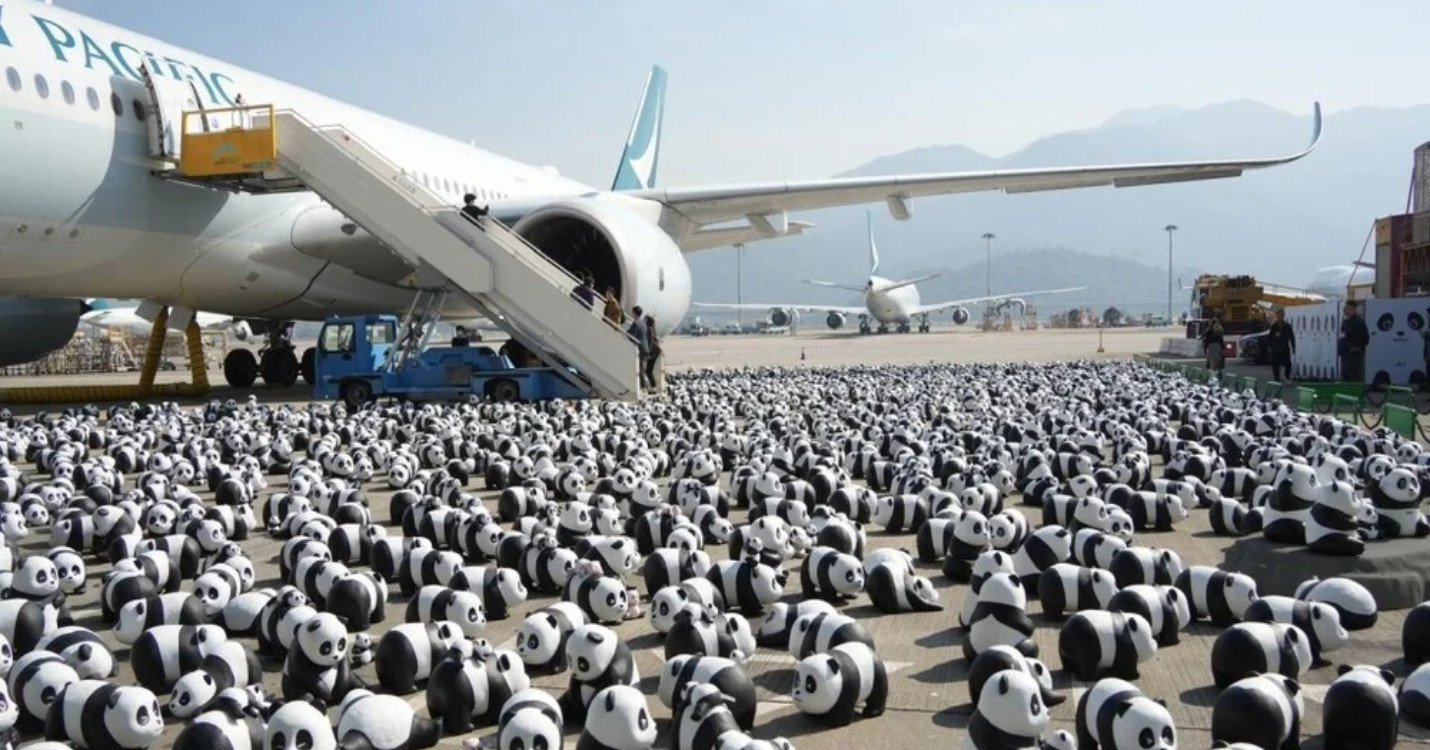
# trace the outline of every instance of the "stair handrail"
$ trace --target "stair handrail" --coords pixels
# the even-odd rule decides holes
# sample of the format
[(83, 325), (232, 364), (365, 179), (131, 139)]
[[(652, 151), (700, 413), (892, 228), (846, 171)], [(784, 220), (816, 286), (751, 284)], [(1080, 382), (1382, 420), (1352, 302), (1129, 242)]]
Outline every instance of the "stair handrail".
[[(274, 120), (280, 115), (288, 115), (299, 121), (311, 130), (332, 140), (331, 133), (339, 133), (349, 142), (362, 148), (366, 153), (356, 156), (369, 156), (394, 172), (396, 177), (390, 178), (360, 157), (353, 160), (371, 174), (385, 181), (393, 182), (410, 203), (429, 215), (438, 212), (454, 212), (485, 233), (490, 234), (487, 227), (448, 202), (429, 188), (419, 182), (403, 167), (390, 159), (364, 139), (341, 124), (319, 126), (296, 110), (286, 108), (273, 111)], [(544, 276), (569, 296), (580, 282), (573, 273), (552, 259), (539, 248), (489, 214), (485, 219), (499, 225), (508, 237), (514, 238), (529, 251), (543, 259), (546, 263), (524, 262), (527, 266)], [(601, 315), (601, 319), (609, 326), (624, 334), (628, 340), (634, 343), (634, 336), (618, 324)], [(582, 310), (595, 314), (600, 314), (593, 308), (588, 308), (578, 300), (572, 299)], [(416, 200), (419, 193), (428, 200)], [(406, 178), (401, 182), (394, 178)]]

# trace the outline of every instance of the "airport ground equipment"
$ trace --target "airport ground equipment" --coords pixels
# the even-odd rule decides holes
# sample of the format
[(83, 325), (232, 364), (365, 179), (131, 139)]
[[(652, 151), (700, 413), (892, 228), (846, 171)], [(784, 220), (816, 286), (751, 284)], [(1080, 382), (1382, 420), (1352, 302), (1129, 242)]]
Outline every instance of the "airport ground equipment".
[(1205, 274), (1197, 278), (1191, 289), (1192, 315), (1188, 322), (1188, 338), (1200, 337), (1206, 321), (1219, 314), (1227, 336), (1234, 336), (1258, 333), (1269, 328), (1272, 309), (1324, 302), (1324, 296), (1305, 290), (1260, 282), (1250, 275), (1233, 276)]
[[(238, 192), (265, 193), (311, 190), (388, 246), (414, 270), (408, 284), (416, 291), (456, 294), (538, 357), (547, 367), (583, 393), (615, 399), (639, 398), (638, 347), (627, 334), (573, 297), (577, 279), (499, 221), (489, 217), (474, 221), (341, 125), (316, 125), (297, 113), (268, 106), (246, 106), (222, 110), (156, 112), (153, 152), (174, 166), (163, 175), (177, 181)], [(179, 149), (167, 132), (176, 116), (182, 122)]]
[(315, 360), (316, 376), (313, 392), (316, 399), (340, 398), (351, 407), (358, 407), (384, 396), (422, 400), (457, 400), (476, 397), (502, 401), (581, 398), (587, 394), (551, 367), (516, 367), (508, 357), (486, 345), (428, 346), (432, 325), (417, 322), (421, 316), (411, 312), (402, 320), (387, 314), (328, 318), (321, 331)]

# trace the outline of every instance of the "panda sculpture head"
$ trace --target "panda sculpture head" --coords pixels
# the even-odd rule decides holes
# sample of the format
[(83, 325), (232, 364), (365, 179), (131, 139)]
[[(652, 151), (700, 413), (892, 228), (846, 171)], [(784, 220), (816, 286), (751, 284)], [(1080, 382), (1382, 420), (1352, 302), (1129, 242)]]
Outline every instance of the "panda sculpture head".
[(6, 733), (13, 729), (19, 718), (19, 708), (16, 702), (12, 700), (7, 686), (4, 681), (0, 681), (0, 734)]
[(347, 658), (349, 647), (348, 634), (345, 626), (334, 614), (323, 612), (309, 619), (298, 628), (296, 642), (298, 647), (309, 661), (321, 666), (335, 667)]
[(646, 750), (654, 745), (657, 735), (656, 724), (650, 713), (645, 697), (638, 689), (624, 685), (616, 685), (605, 688), (595, 695), (591, 702), (583, 731), (603, 746), (617, 750)]
[(1121, 748), (1136, 748), (1140, 750), (1176, 750), (1177, 744), (1176, 728), (1170, 713), (1164, 704), (1140, 694), (1125, 701), (1116, 708), (1110, 726), (1112, 738), (1102, 737), (1101, 744)]
[(12, 575), (8, 591), (2, 593), (7, 596), (19, 596), (23, 598), (34, 599), (46, 598), (56, 593), (60, 587), (60, 578), (55, 564), (49, 558), (42, 555), (30, 555), (20, 559), (17, 563)]
[(1049, 709), (1043, 699), (1043, 688), (1033, 676), (1023, 671), (1009, 669), (996, 674), (984, 684), (977, 702), (977, 712), (999, 730), (1018, 737), (1029, 738), (1040, 737), (1048, 726), (1050, 719)]
[(984, 602), (999, 604), (1025, 609), (1027, 602), (1027, 594), (1014, 573), (1000, 572), (991, 575), (984, 581), (977, 595), (980, 603)]
[(210, 673), (201, 668), (184, 674), (175, 684), (170, 694), (170, 700), (165, 708), (170, 716), (180, 719), (190, 719), (206, 709), (219, 695), (219, 687)]
[(1370, 484), (1369, 491), (1370, 500), (1379, 508), (1417, 508), (1422, 499), (1422, 491), (1420, 479), (1413, 470), (1403, 467), (1397, 467), (1387, 472), (1376, 481)]
[(497, 750), (561, 750), (563, 741), (562, 728), (547, 713), (535, 710), (524, 710), (516, 713), (500, 725), (497, 741)]
[(23, 514), (18, 512), (7, 512), (0, 516), (0, 535), (3, 535), (4, 541), (13, 546), (25, 538), (29, 532), (28, 523)]
[(269, 750), (337, 750), (337, 742), (333, 728), (323, 713), (311, 704), (303, 701), (288, 701), (279, 706), (269, 717), (264, 732), (264, 749)]
[(202, 605), (206, 615), (211, 618), (217, 616), (238, 592), (236, 588), (237, 574), (228, 568), (229, 576), (222, 571), (211, 569), (195, 579), (192, 595), (197, 598)]
[(668, 633), (674, 624), (675, 615), (686, 605), (690, 602), (689, 594), (683, 587), (676, 585), (668, 585), (657, 591), (650, 599), (649, 616), (653, 628), (660, 633)]
[(163, 732), (164, 726), (159, 701), (152, 692), (142, 687), (120, 686), (110, 693), (104, 707), (102, 721), (110, 737), (114, 738), (118, 747), (127, 748), (146, 748), (156, 742)]
[(586, 600), (590, 608), (590, 613), (596, 622), (621, 622), (627, 610), (628, 602), (627, 589), (620, 579), (610, 576), (602, 576), (597, 579)]
[(567, 641), (566, 648), (567, 663), (574, 678), (584, 681), (591, 681), (603, 673), (616, 657), (620, 638), (610, 629), (598, 624), (588, 624), (576, 628)]
[(85, 590), (86, 578), (86, 566), (83, 558), (73, 549), (66, 547), (62, 547), (51, 550), (48, 555), (55, 567), (59, 582), (59, 590), (67, 594), (81, 593)]

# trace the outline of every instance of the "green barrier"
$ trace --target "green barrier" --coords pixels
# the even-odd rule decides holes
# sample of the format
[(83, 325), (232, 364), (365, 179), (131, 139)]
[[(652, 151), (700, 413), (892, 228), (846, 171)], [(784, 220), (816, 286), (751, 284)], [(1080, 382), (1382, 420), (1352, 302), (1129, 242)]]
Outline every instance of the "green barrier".
[(1403, 437), (1413, 439), (1415, 435), (1417, 419), (1417, 413), (1414, 408), (1387, 402), (1383, 407), (1383, 421), (1386, 426)]
[(1414, 392), (1410, 387), (1395, 385), (1386, 386), (1386, 404), (1397, 403), (1413, 408), (1415, 404), (1415, 399)]
[(1304, 387), (1298, 387), (1296, 390), (1296, 408), (1301, 411), (1308, 412), (1314, 412), (1316, 409), (1316, 391), (1312, 389)]
[(1332, 396), (1331, 411), (1331, 416), (1340, 417), (1342, 407), (1348, 408), (1350, 414), (1359, 414), (1361, 407), (1361, 402), (1359, 398), (1342, 393), (1337, 393)]
[(1283, 389), (1282, 382), (1268, 380), (1263, 383), (1260, 390), (1256, 391), (1261, 398), (1279, 397)]

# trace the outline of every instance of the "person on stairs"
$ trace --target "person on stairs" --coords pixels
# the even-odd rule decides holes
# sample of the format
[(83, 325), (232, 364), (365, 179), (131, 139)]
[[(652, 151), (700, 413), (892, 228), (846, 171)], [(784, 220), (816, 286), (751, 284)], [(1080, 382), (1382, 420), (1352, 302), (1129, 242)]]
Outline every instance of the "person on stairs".
[(649, 331), (643, 309), (639, 305), (632, 309), (632, 322), (626, 332), (633, 338), (637, 346), (639, 354), (639, 367), (640, 383), (643, 388), (654, 388), (654, 383), (648, 379), (648, 361), (650, 354), (650, 348)]
[(489, 206), (476, 206), (477, 195), (470, 193), (464, 194), (464, 205), (461, 212), (480, 224), (480, 221), (489, 214)]

